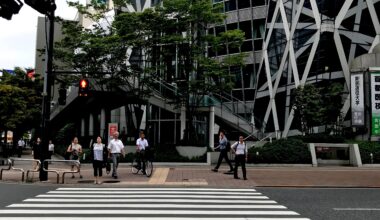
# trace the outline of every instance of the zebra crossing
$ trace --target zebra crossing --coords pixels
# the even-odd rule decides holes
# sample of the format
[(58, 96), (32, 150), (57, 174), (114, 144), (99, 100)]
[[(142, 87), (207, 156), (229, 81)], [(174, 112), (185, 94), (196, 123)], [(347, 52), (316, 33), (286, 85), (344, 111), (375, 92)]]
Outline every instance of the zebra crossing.
[(72, 220), (103, 219), (117, 220), (121, 219), (140, 220), (146, 219), (159, 220), (187, 220), (199, 218), (203, 220), (215, 220), (217, 219), (228, 220), (308, 220), (308, 218), (301, 217), (299, 213), (290, 210), (286, 207), (277, 203), (254, 189), (227, 189), (205, 188), (58, 188), (58, 189), (26, 199), (19, 203), (12, 204), (0, 210), (0, 220), (8, 220), (35, 219), (43, 220), (47, 219)]

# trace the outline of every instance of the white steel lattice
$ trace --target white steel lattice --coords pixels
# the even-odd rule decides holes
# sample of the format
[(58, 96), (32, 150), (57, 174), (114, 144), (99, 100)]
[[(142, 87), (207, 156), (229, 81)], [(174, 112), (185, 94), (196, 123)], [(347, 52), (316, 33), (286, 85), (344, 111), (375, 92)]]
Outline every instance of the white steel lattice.
[[(344, 79), (346, 91), (349, 93), (350, 84), (350, 73), (349, 64), (355, 57), (356, 52), (359, 47), (366, 52), (370, 53), (377, 44), (380, 43), (380, 28), (378, 10), (380, 0), (351, 0), (341, 1), (339, 8), (335, 8), (337, 14), (332, 17), (327, 13), (321, 12), (321, 1), (315, 0), (273, 0), (268, 2), (273, 12), (272, 16), (268, 18), (267, 28), (263, 50), (263, 55), (260, 64), (258, 73), (256, 101), (262, 98), (268, 100), (265, 113), (262, 117), (266, 125), (271, 114), (273, 118), (273, 126), (275, 131), (282, 131), (282, 137), (287, 137), (294, 118), (294, 112), (290, 105), (285, 108), (285, 112), (278, 112), (278, 106), (276, 102), (276, 95), (280, 92), (287, 92), (288, 96), (291, 90), (299, 86), (303, 86), (309, 80), (312, 67), (318, 53), (321, 37), (325, 33), (330, 33), (333, 37), (331, 39), (335, 48), (327, 48), (334, 49), (337, 54), (341, 69), (335, 74)], [(375, 34), (371, 36), (366, 33), (360, 33), (360, 27), (365, 21), (367, 25), (371, 23)], [(346, 115), (350, 107), (350, 94), (345, 97), (342, 111), (343, 115)], [(303, 31), (309, 33), (309, 38), (300, 42), (296, 37)], [(285, 73), (289, 74), (287, 84), (285, 87), (280, 88), (280, 82)], [(307, 60), (303, 69), (299, 66), (298, 62), (301, 56), (307, 56)], [(351, 27), (342, 24), (349, 19), (354, 19), (354, 25)], [(284, 125), (280, 129), (279, 118), (280, 113), (284, 119)], [(369, 13), (369, 19), (363, 19), (363, 12)], [(348, 46), (342, 42), (342, 39), (352, 41)], [(279, 59), (274, 59), (273, 57), (276, 50)], [(284, 41), (284, 45), (279, 45), (280, 40)], [(318, 73), (322, 78), (324, 73)], [(289, 99), (285, 102), (289, 105)], [(265, 80), (260, 81), (260, 77)]]

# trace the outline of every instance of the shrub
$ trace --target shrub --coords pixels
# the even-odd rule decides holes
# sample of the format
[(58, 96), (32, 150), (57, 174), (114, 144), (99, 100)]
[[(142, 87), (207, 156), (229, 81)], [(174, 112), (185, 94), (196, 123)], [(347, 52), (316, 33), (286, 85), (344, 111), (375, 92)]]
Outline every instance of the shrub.
[(165, 144), (167, 145), (161, 145), (156, 147), (155, 150), (154, 157), (154, 161), (159, 162), (206, 162), (207, 158), (207, 154), (202, 155), (202, 156), (189, 159), (189, 158), (181, 156), (177, 151), (175, 145)]
[(304, 136), (295, 136), (287, 138), (289, 139), (297, 139), (302, 141), (305, 143), (343, 143), (345, 142), (345, 138), (342, 136), (331, 135), (320, 133), (316, 133), (318, 134), (311, 134)]
[(362, 141), (355, 141), (355, 143), (358, 143), (361, 157), (363, 165), (365, 163), (369, 164), (371, 161), (370, 155), (372, 152), (373, 156), (373, 163), (380, 163), (380, 144), (376, 142)]
[[(311, 156), (306, 144), (300, 140), (296, 139), (279, 139), (281, 140), (276, 140), (271, 143), (267, 143), (262, 147), (250, 148), (249, 153), (250, 157), (248, 162), (261, 163), (293, 163), (298, 164), (307, 163), (311, 163)], [(258, 155), (255, 153), (258, 152)]]

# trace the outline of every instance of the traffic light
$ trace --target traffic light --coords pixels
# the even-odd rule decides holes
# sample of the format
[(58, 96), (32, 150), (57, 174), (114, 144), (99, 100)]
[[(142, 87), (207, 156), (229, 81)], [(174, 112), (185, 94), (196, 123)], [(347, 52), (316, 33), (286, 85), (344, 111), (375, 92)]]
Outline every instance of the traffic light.
[(0, 3), (0, 17), (2, 17), (10, 21), (13, 15), (14, 14), (18, 14), (18, 13), (23, 5), (23, 3), (19, 0), (1, 0)]
[(54, 0), (24, 0), (25, 3), (34, 9), (42, 14), (43, 14), (47, 15), (48, 13), (53, 11), (56, 9), (56, 5)]
[(64, 88), (60, 88), (58, 92), (59, 92), (58, 103), (60, 105), (66, 105), (67, 90)]
[(88, 96), (89, 94), (89, 81), (86, 79), (81, 79), (79, 83), (79, 91), (78, 95), (81, 96)]

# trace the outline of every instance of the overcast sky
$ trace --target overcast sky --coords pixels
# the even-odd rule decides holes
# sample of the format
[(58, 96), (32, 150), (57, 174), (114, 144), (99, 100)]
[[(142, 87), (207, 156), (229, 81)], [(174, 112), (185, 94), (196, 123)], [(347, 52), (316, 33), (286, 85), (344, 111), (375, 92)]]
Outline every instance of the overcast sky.
[[(0, 17), (0, 69), (14, 69), (16, 66), (28, 68), (34, 68), (35, 62), (35, 54), (36, 36), (37, 20), (38, 16), (44, 16), (27, 5), (25, 3), (18, 14), (14, 15), (10, 21)], [(66, 19), (74, 19), (76, 14), (76, 10), (67, 6), (66, 0), (56, 0), (57, 9), (55, 14)]]

